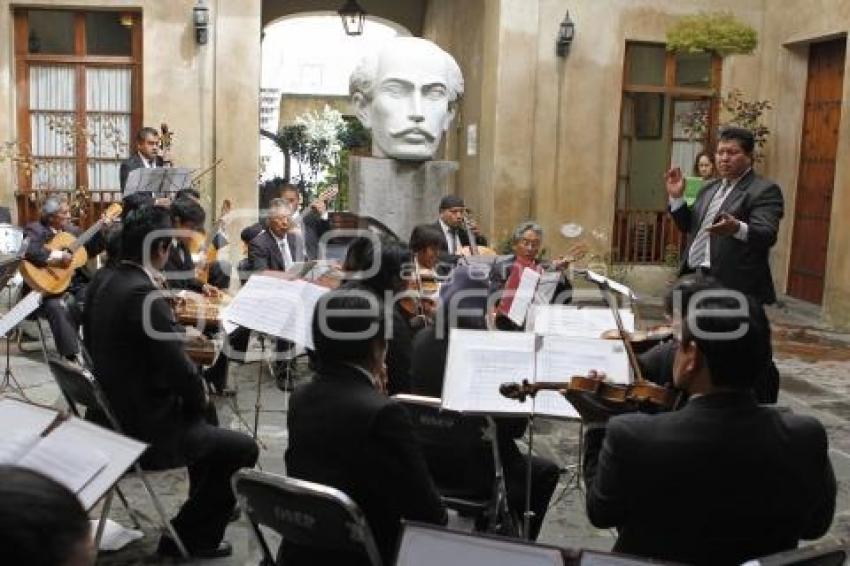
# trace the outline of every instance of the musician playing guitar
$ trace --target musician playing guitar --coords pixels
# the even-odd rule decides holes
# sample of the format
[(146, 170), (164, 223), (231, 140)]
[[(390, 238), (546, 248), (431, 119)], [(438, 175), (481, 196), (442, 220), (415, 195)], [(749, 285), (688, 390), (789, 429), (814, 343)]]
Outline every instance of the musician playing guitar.
[[(28, 224), (23, 231), (29, 242), (24, 256), (25, 264), (21, 267), (26, 283), (24, 293), (32, 288), (45, 294), (41, 308), (50, 326), (58, 352), (62, 356), (68, 359), (74, 359), (79, 352), (78, 331), (85, 292), (89, 277), (80, 269), (75, 270), (67, 288), (55, 289), (41, 288), (28, 274), (37, 275), (38, 270), (59, 276), (59, 272), (76, 265), (75, 254), (66, 249), (49, 249), (48, 244), (62, 232), (68, 232), (74, 235), (79, 235), (81, 231), (70, 222), (71, 218), (68, 203), (55, 197), (46, 198), (42, 206), (40, 220)], [(105, 239), (98, 230), (84, 245), (88, 257), (93, 257), (105, 249)], [(105, 215), (100, 225), (107, 225), (113, 220)]]

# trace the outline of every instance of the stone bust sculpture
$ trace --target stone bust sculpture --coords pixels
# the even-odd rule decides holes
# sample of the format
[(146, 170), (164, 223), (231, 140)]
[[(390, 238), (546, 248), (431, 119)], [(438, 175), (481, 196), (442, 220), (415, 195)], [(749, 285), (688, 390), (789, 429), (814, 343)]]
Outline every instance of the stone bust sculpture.
[(463, 93), (463, 78), (459, 66), (452, 56), (430, 41), (412, 37), (397, 37), (386, 42), (378, 51), (363, 58), (349, 78), (350, 92), (356, 115), (363, 125), (372, 132), (372, 156), (414, 161), (432, 160), (443, 135), (455, 115), (456, 103)]

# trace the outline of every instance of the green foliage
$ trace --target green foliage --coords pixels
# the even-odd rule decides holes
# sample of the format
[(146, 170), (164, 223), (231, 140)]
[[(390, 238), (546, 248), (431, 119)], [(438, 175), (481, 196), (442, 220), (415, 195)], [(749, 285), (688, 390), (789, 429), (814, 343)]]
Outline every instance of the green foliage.
[(749, 54), (756, 48), (758, 41), (757, 31), (748, 25), (737, 20), (731, 13), (725, 12), (716, 13), (701, 13), (697, 15), (684, 17), (667, 32), (667, 50), (674, 52), (711, 52), (724, 56), (732, 54)]
[[(753, 132), (756, 144), (754, 155), (754, 160), (760, 163), (763, 159), (763, 149), (767, 142), (771, 132), (763, 120), (765, 112), (772, 109), (772, 103), (768, 100), (748, 100), (740, 89), (733, 89), (720, 98), (720, 105), (721, 109), (720, 122), (725, 125), (732, 125), (746, 128)], [(682, 114), (676, 119), (690, 140), (706, 138), (710, 104), (703, 102), (695, 106), (692, 112)]]

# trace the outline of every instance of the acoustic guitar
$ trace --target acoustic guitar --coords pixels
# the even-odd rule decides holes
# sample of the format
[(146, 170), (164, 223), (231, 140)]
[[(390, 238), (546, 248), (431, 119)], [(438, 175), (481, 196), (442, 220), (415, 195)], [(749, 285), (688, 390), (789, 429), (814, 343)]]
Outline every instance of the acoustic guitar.
[(51, 251), (64, 250), (74, 255), (69, 267), (53, 266), (39, 267), (26, 260), (21, 263), (20, 270), (22, 276), (29, 287), (35, 291), (48, 295), (55, 295), (63, 293), (69, 285), (76, 269), (83, 266), (88, 260), (88, 256), (84, 246), (102, 227), (106, 219), (115, 220), (120, 216), (122, 209), (120, 203), (114, 203), (106, 210), (102, 219), (98, 221), (77, 237), (68, 232), (59, 232), (44, 246)]

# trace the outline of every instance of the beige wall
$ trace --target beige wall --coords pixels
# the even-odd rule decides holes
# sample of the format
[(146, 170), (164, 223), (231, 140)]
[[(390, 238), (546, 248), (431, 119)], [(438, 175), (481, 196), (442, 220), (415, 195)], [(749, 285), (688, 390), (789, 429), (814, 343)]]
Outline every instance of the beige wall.
[[(823, 0), (808, 2), (796, 2), (788, 0), (770, 0), (761, 37), (765, 56), (760, 75), (760, 96), (775, 101), (771, 124), (773, 141), (767, 161), (767, 172), (783, 186), (786, 202), (786, 214), (774, 257), (773, 270), (781, 291), (786, 289), (793, 228), (793, 215), (796, 196), (809, 44), (847, 34), (850, 24), (850, 0)], [(850, 151), (850, 117), (847, 110), (850, 93), (850, 56), (845, 63), (844, 91), (833, 194), (823, 311), (827, 319), (839, 326), (850, 328), (850, 225), (845, 220), (850, 208), (850, 164), (846, 157)]]
[[(177, 165), (203, 169), (222, 157), (222, 163), (202, 184), (205, 200), (218, 209), (222, 198), (230, 198), (235, 204), (256, 207), (256, 187), (258, 176), (258, 142), (255, 128), (258, 123), (258, 96), (260, 73), (260, 16), (261, 0), (242, 0), (238, 3), (221, 0), (208, 2), (211, 12), (212, 27), (209, 44), (200, 47), (195, 43), (192, 22), (192, 9), (196, 0), (175, 0), (169, 1), (74, 0), (73, 4), (61, 0), (40, 0), (37, 6), (117, 8), (138, 8), (142, 10), (143, 44), (143, 123), (157, 126), (166, 121), (175, 133), (172, 155)], [(10, 1), (0, 0), (0, 87), (0, 142), (16, 138), (14, 72)], [(11, 203), (14, 184), (8, 167), (0, 163), (0, 195), (4, 203)]]

